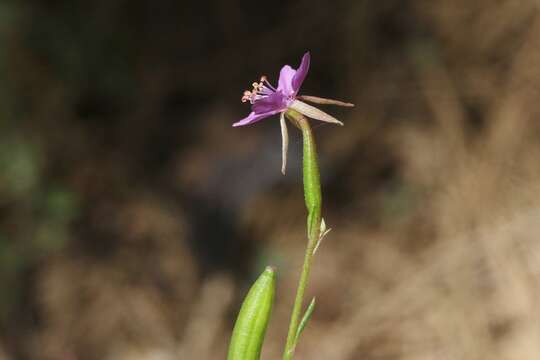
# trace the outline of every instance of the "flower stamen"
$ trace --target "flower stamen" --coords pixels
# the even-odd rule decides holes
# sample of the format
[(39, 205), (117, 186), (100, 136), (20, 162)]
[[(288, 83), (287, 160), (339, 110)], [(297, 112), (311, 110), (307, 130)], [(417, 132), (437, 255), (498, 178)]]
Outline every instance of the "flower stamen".
[(245, 102), (249, 101), (252, 104), (257, 101), (277, 91), (268, 81), (266, 76), (262, 75), (259, 82), (253, 82), (251, 91), (245, 90), (240, 101)]

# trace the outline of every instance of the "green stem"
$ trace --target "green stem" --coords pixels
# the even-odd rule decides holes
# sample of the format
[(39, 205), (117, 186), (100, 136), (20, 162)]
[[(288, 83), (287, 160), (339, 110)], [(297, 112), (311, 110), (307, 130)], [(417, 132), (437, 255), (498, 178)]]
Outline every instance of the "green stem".
[(311, 268), (314, 250), (318, 241), (321, 221), (321, 208), (322, 200), (320, 186), (320, 179), (315, 142), (308, 120), (304, 116), (297, 112), (289, 109), (286, 114), (290, 121), (301, 130), (303, 135), (303, 170), (304, 192), (305, 200), (308, 213), (308, 219), (307, 223), (308, 231), (308, 241), (301, 273), (291, 317), (285, 350), (283, 356), (283, 360), (290, 360), (293, 358), (297, 340), (296, 336), (300, 320), (304, 296)]

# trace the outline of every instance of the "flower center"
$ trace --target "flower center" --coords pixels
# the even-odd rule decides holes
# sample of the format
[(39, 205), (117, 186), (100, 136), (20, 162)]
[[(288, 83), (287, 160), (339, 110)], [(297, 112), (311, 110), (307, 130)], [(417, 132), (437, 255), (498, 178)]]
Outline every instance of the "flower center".
[(267, 80), (267, 76), (261, 76), (259, 82), (254, 82), (252, 85), (253, 89), (250, 91), (245, 90), (241, 99), (242, 102), (246, 102), (248, 101), (252, 104), (259, 100), (268, 96), (275, 92), (276, 90)]

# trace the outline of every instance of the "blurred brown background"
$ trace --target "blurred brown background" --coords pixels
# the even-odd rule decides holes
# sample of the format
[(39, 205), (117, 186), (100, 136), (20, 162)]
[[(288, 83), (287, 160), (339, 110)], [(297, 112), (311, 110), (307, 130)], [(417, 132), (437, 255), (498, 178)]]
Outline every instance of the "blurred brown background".
[(302, 53), (311, 50), (313, 66), (301, 92), (355, 102), (355, 109), (326, 109), (347, 124), (343, 128), (314, 123), (323, 174), (324, 217), (333, 230), (317, 253), (308, 296), (318, 296), (318, 306), (297, 351), (297, 359), (375, 360), (479, 359), (540, 360), (540, 18), (537, 0), (427, 0), (250, 2), (245, 1), (5, 0), (0, 3), (0, 331), (0, 359), (121, 360), (224, 359), (233, 322), (245, 292), (265, 264), (278, 266), (278, 297), (262, 358), (280, 359), (305, 243), (305, 214), (301, 184), (301, 139), (292, 126), (288, 175), (280, 176), (280, 137), (277, 117), (249, 127), (233, 129), (230, 125), (247, 114), (250, 108), (239, 101), (243, 91), (264, 73), (275, 83), (282, 64), (298, 66)]

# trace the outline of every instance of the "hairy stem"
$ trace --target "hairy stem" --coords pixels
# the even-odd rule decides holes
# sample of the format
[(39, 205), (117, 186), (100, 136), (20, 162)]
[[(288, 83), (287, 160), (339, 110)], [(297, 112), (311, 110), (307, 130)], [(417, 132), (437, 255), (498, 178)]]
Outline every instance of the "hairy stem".
[(314, 251), (319, 238), (320, 225), (321, 221), (321, 208), (322, 200), (320, 186), (320, 179), (315, 142), (308, 120), (301, 114), (293, 110), (288, 110), (286, 115), (290, 121), (302, 131), (303, 139), (303, 171), (304, 193), (305, 201), (308, 212), (307, 228), (308, 240), (301, 273), (291, 317), (285, 350), (283, 356), (283, 360), (290, 360), (293, 358), (297, 340), (296, 336), (301, 316), (304, 296), (308, 281), (311, 268)]

